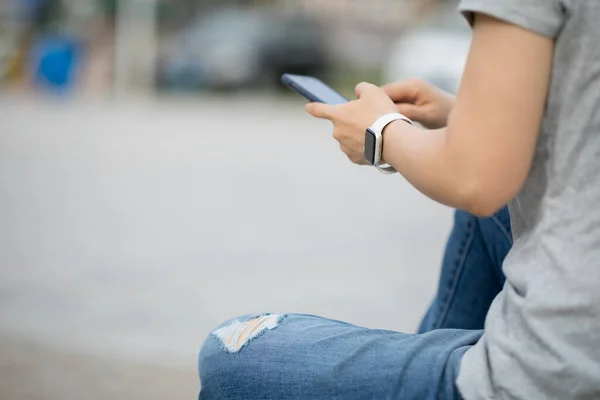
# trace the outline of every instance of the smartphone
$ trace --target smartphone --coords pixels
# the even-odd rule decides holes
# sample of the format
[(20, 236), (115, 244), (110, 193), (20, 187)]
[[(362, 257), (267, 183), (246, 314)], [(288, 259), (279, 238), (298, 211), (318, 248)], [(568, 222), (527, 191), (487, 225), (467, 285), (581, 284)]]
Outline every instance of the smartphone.
[(343, 104), (349, 102), (346, 98), (336, 91), (318, 79), (313, 77), (289, 74), (283, 74), (281, 78), (282, 83), (312, 102), (318, 102), (332, 105)]

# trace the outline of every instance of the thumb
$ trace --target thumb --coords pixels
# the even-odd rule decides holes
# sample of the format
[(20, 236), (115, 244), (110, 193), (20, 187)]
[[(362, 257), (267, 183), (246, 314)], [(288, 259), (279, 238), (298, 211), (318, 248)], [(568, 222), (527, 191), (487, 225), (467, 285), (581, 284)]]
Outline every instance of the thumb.
[(316, 102), (311, 102), (306, 105), (306, 111), (311, 115), (317, 118), (333, 120), (334, 106)]
[(367, 82), (362, 82), (358, 84), (357, 84), (355, 88), (355, 93), (358, 100), (368, 92), (374, 89), (378, 89), (378, 87), (377, 86)]

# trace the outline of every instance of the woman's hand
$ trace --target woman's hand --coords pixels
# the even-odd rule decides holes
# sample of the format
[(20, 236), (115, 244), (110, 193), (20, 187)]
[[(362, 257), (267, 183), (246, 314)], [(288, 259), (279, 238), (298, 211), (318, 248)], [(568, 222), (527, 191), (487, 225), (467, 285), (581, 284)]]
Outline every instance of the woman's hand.
[(420, 79), (409, 79), (389, 84), (382, 87), (383, 90), (397, 106), (400, 112), (412, 120), (418, 122), (428, 129), (438, 129), (446, 126), (450, 112), (454, 106), (455, 100), (454, 96)]
[(389, 113), (398, 112), (398, 108), (390, 98), (380, 87), (367, 83), (361, 83), (356, 86), (356, 93), (357, 99), (341, 105), (330, 105), (319, 103), (309, 103), (306, 107), (308, 113), (316, 117), (331, 120), (334, 126), (333, 136), (340, 144), (341, 149), (354, 164), (367, 164), (364, 155), (364, 142), (366, 129), (381, 116)]

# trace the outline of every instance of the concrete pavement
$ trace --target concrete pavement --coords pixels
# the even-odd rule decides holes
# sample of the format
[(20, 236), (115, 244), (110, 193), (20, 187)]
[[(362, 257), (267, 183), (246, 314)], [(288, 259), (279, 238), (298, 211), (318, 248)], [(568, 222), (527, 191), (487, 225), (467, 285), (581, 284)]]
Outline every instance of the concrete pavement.
[[(350, 165), (331, 138), (329, 124), (305, 116), (300, 98), (213, 98), (148, 101), (107, 102), (30, 100), (0, 97), (2, 116), (0, 123), (0, 266), (0, 399), (145, 398), (155, 385), (157, 394), (172, 380), (174, 390), (167, 398), (192, 398), (196, 397), (196, 354), (202, 340), (218, 322), (237, 315), (263, 311), (313, 313), (371, 327), (413, 331), (433, 293), (444, 243), (451, 221), (451, 211), (426, 199), (398, 176), (385, 176), (372, 169)], [(40, 387), (49, 397), (19, 395), (18, 386)], [(95, 383), (68, 386), (72, 397), (63, 396), (60, 388), (72, 380)], [(116, 389), (106, 392), (98, 382), (114, 383)]]

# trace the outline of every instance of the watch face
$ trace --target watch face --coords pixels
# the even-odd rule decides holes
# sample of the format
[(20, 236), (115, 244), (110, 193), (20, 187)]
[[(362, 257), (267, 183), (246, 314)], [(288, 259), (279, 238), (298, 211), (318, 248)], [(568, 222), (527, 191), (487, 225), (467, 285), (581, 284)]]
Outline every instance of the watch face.
[(376, 135), (369, 129), (367, 129), (365, 137), (364, 155), (366, 160), (369, 164), (374, 165), (375, 161), (376, 138)]

